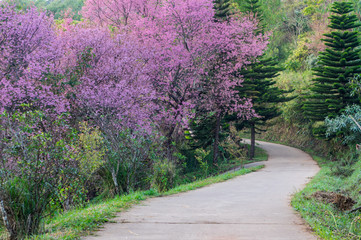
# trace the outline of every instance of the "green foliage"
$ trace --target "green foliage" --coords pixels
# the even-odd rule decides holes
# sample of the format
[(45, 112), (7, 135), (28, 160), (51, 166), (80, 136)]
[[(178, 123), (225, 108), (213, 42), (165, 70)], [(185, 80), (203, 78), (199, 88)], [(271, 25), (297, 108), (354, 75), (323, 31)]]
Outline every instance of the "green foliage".
[[(196, 117), (191, 123), (191, 134), (188, 134), (189, 144), (193, 149), (202, 148), (206, 149), (213, 144), (216, 128), (216, 122), (217, 120), (215, 114), (211, 113), (212, 114), (206, 113), (199, 113)], [(221, 130), (219, 136), (219, 140), (222, 141), (228, 135), (227, 130), (228, 125), (225, 119), (222, 119), (221, 124)]]
[(87, 201), (87, 194), (90, 189), (92, 184), (100, 184), (98, 183), (93, 183), (96, 179), (95, 174), (99, 169), (103, 167), (105, 163), (104, 158), (105, 153), (104, 142), (102, 135), (98, 128), (91, 127), (85, 122), (79, 123), (79, 132), (76, 132), (76, 140), (73, 146), (73, 157), (77, 163), (78, 175), (74, 177), (73, 181), (67, 184), (59, 184), (58, 187), (57, 196), (52, 203), (54, 209), (60, 208), (67, 210), (75, 206), (82, 205)]
[(72, 182), (74, 177), (78, 174), (74, 157), (73, 148), (76, 137), (73, 131), (68, 129), (66, 117), (60, 116), (49, 126), (46, 121), (48, 116), (44, 112), (32, 110), (32, 106), (23, 104), (18, 112), (10, 113), (6, 112), (0, 115), (1, 124), (0, 129), (0, 210), (1, 215), (6, 217), (4, 224), (10, 236), (10, 239), (20, 239), (40, 232), (40, 222), (48, 212), (52, 209), (48, 206), (57, 198), (58, 192), (58, 186), (69, 186)]
[(176, 169), (174, 163), (170, 162), (167, 158), (162, 160), (158, 159), (153, 164), (153, 174), (151, 180), (151, 186), (161, 193), (166, 191), (173, 187), (175, 174), (176, 174)]
[(314, 57), (311, 53), (309, 46), (310, 41), (308, 35), (299, 35), (297, 43), (297, 47), (292, 52), (288, 58), (285, 63), (286, 68), (292, 71), (300, 71), (313, 67), (315, 64), (316, 59)]
[(78, 136), (78, 143), (77, 145), (79, 153), (77, 159), (79, 162), (79, 166), (81, 174), (87, 179), (88, 179), (100, 168), (105, 164), (104, 157), (105, 154), (104, 141), (102, 134), (98, 128), (90, 127), (85, 121), (80, 124), (80, 132)]
[(354, 171), (354, 165), (358, 160), (359, 155), (357, 151), (355, 151), (354, 147), (350, 148), (348, 151), (344, 151), (337, 154), (335, 161), (330, 163), (330, 166), (332, 174), (336, 176), (343, 177), (350, 177)]
[(207, 161), (207, 157), (210, 153), (210, 151), (205, 151), (204, 149), (200, 148), (199, 148), (195, 150), (195, 157), (199, 164), (204, 176), (202, 177), (206, 178), (208, 175), (208, 173), (209, 165)]
[(291, 97), (286, 97), (285, 94), (290, 92), (293, 90), (283, 90), (277, 87), (276, 82), (272, 79), (278, 76), (278, 72), (282, 69), (276, 66), (277, 62), (273, 59), (260, 59), (259, 61), (249, 65), (246, 70), (244, 69), (238, 73), (244, 77), (243, 87), (238, 89), (239, 93), (240, 94), (245, 97), (251, 98), (254, 105), (255, 112), (261, 117), (259, 118), (254, 118), (248, 121), (241, 121), (237, 126), (240, 130), (243, 126), (262, 125), (267, 121), (280, 115), (281, 113), (277, 104), (282, 102), (286, 102), (292, 99)]
[[(319, 67), (314, 68), (314, 75), (313, 86), (311, 87), (312, 93), (308, 98), (303, 107), (306, 116), (313, 121), (323, 121), (326, 117), (333, 118), (339, 114), (349, 105), (359, 103), (359, 98), (351, 96), (351, 90), (349, 82), (356, 74), (361, 73), (361, 61), (358, 48), (360, 44), (358, 37), (358, 32), (353, 30), (360, 25), (356, 16), (352, 12), (352, 4), (344, 2), (335, 2), (331, 11), (335, 14), (331, 16), (331, 22), (329, 26), (334, 31), (324, 35), (328, 38), (323, 39), (327, 48), (325, 51), (320, 53)], [(314, 126), (314, 134), (320, 137), (324, 137), (325, 132), (325, 128), (322, 124), (318, 126)]]
[(226, 20), (231, 13), (231, 0), (214, 0), (215, 18), (218, 20), (223, 21), (221, 20)]
[(99, 172), (100, 175), (106, 187), (105, 188), (108, 192), (110, 196), (118, 195), (124, 193), (128, 193), (142, 187), (146, 184), (146, 179), (148, 176), (150, 168), (149, 157), (152, 152), (153, 151), (157, 153), (157, 147), (161, 146), (162, 143), (154, 144), (153, 140), (157, 138), (151, 139), (151, 136), (145, 135), (139, 132), (135, 132), (130, 129), (125, 129), (120, 131), (116, 128), (112, 130), (108, 129), (106, 133), (103, 132), (103, 137), (106, 150), (105, 153), (105, 163), (103, 167)]
[(325, 120), (326, 132), (326, 136), (334, 136), (340, 139), (343, 144), (355, 144), (361, 142), (361, 130), (354, 121), (355, 119), (359, 123), (361, 123), (361, 107), (358, 105), (351, 105), (353, 106), (348, 106), (342, 114), (334, 118), (326, 118)]
[(35, 6), (41, 9), (45, 9), (49, 11), (54, 15), (55, 19), (59, 19), (64, 17), (64, 16), (68, 17), (72, 17), (75, 20), (80, 20), (81, 18), (80, 12), (84, 4), (84, 0), (30, 0), (8, 0), (11, 4), (15, 4), (18, 8), (23, 9), (25, 9), (31, 7), (31, 6)]
[(318, 17), (317, 15), (321, 15), (326, 14), (329, 9), (329, 1), (323, 0), (306, 0), (305, 3), (306, 6), (305, 7), (302, 11), (305, 16)]
[(234, 125), (230, 125), (230, 134), (226, 140), (222, 143), (222, 147), (224, 148), (227, 153), (229, 153), (231, 160), (236, 161), (234, 162), (239, 162), (241, 167), (243, 167), (246, 161), (248, 154), (248, 150), (245, 145), (246, 144), (243, 144), (238, 132), (237, 131)]
[(262, 6), (259, 0), (246, 0), (242, 1), (236, 1), (239, 2), (240, 6), (242, 12), (247, 13), (258, 20), (258, 26), (259, 32), (263, 32), (264, 28), (266, 27), (264, 23), (263, 10), (262, 12), (261, 6)]

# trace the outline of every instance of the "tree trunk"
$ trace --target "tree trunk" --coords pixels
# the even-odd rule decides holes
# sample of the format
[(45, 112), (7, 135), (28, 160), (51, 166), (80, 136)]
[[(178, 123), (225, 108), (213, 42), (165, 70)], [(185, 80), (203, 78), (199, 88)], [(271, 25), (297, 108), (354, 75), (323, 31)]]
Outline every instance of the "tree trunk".
[(116, 195), (120, 195), (120, 191), (119, 186), (117, 180), (117, 175), (114, 169), (111, 170), (112, 178), (114, 185), (116, 193)]
[(254, 158), (255, 152), (255, 125), (256, 124), (252, 123), (251, 128), (251, 143), (250, 152), (249, 156), (251, 160)]
[(3, 219), (3, 221), (4, 225), (8, 232), (10, 236), (9, 237), (10, 240), (15, 240), (17, 239), (16, 232), (11, 225), (10, 221), (9, 221), (7, 213), (5, 209), (4, 202), (3, 200), (0, 200), (0, 212)]
[(221, 113), (217, 113), (216, 118), (215, 135), (214, 143), (213, 148), (213, 163), (214, 165), (217, 164), (218, 160), (219, 152), (219, 146), (218, 148), (219, 142), (220, 125), (221, 121)]

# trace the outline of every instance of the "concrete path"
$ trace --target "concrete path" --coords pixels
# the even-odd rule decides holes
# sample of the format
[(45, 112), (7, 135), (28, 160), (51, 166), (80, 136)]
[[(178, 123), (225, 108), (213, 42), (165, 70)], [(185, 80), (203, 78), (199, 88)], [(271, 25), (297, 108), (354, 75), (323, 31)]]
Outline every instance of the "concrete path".
[(303, 188), (305, 183), (318, 172), (319, 168), (309, 155), (297, 149), (277, 144), (259, 142), (259, 146), (265, 149), (269, 154), (269, 161), (265, 162), (266, 167), (260, 171), (235, 178), (228, 181), (185, 193), (166, 197), (150, 199), (124, 213), (120, 213), (116, 219), (117, 223), (106, 224), (104, 228), (86, 239), (123, 240), (127, 239), (142, 240), (259, 240), (306, 240), (317, 239), (308, 228), (290, 205), (290, 198), (293, 193)]

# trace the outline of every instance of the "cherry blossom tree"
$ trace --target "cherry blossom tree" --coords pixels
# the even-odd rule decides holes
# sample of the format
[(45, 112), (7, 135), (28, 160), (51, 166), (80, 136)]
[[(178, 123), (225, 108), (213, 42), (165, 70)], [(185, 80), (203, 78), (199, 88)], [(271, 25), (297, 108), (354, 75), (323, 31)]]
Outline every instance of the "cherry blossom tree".
[(54, 83), (48, 82), (45, 77), (47, 73), (56, 69), (58, 60), (62, 54), (58, 47), (58, 39), (53, 29), (53, 19), (49, 17), (43, 12), (39, 12), (33, 8), (23, 13), (16, 12), (14, 8), (8, 5), (4, 5), (1, 9), (0, 20), (0, 110), (2, 113), (5, 109), (12, 109), (21, 103), (30, 103), (45, 108), (54, 110), (58, 113), (65, 112), (67, 108), (66, 100), (54, 93), (56, 91)]
[[(266, 38), (261, 35), (255, 36), (256, 22), (246, 18), (233, 17), (227, 22), (217, 22), (214, 18), (213, 2), (209, 0), (146, 1), (116, 0), (109, 1), (114, 6), (130, 10), (120, 16), (112, 13), (105, 6), (103, 1), (93, 0), (88, 0), (85, 5), (86, 16), (96, 24), (108, 24), (116, 27), (118, 32), (126, 32), (131, 35), (150, 50), (144, 58), (148, 69), (151, 82), (157, 95), (156, 102), (162, 111), (158, 116), (158, 122), (164, 134), (171, 140), (173, 135), (182, 129), (194, 115), (196, 107), (216, 112), (218, 120), (228, 111), (235, 112), (240, 116), (247, 117), (252, 116), (251, 103), (247, 100), (242, 101), (234, 91), (234, 87), (240, 85), (242, 81), (231, 78), (232, 72), (248, 63), (252, 59), (260, 55), (266, 46)], [(147, 14), (139, 9), (147, 9)]]
[(74, 98), (73, 104), (94, 119), (108, 116), (112, 118), (115, 117), (123, 123), (121, 125), (127, 128), (135, 128), (140, 125), (145, 128), (149, 127), (149, 121), (153, 106), (152, 101), (154, 97), (154, 92), (151, 87), (147, 75), (144, 71), (144, 63), (140, 55), (144, 54), (144, 50), (133, 42), (125, 35), (120, 35), (112, 36), (108, 30), (99, 28), (88, 28), (81, 26), (77, 26), (63, 33), (62, 38), (62, 49), (67, 53), (62, 60), (63, 68), (72, 73), (76, 72), (80, 62), (85, 61), (86, 66), (81, 70), (81, 74), (77, 74), (75, 80), (72, 80), (71, 74), (66, 76), (68, 82), (73, 82), (72, 86), (69, 90)]

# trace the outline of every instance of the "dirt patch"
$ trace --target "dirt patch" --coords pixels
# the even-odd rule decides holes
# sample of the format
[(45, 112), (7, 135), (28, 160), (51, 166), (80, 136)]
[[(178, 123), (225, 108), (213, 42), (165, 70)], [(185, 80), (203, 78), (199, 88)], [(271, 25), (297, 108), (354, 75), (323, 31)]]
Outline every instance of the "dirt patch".
[(333, 192), (317, 191), (311, 195), (311, 197), (317, 200), (327, 203), (331, 203), (335, 205), (339, 210), (344, 211), (352, 209), (356, 202), (351, 198), (338, 193)]

